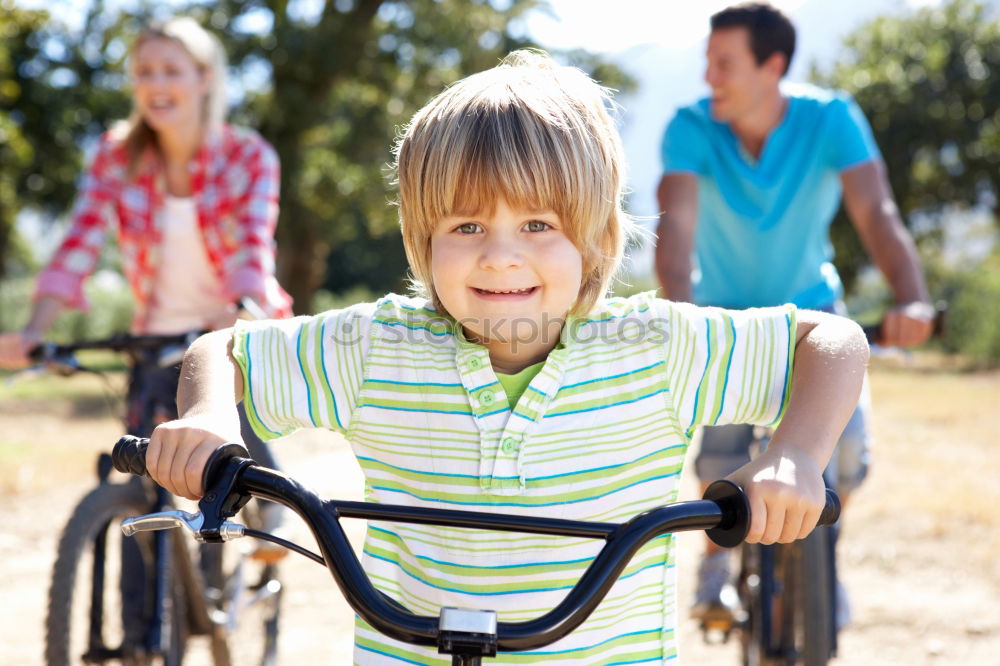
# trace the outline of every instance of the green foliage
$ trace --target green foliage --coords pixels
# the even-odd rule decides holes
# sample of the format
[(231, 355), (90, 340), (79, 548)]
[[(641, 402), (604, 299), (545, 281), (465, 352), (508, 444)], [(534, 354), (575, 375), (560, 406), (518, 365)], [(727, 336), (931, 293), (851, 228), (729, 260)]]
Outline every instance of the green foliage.
[(371, 290), (367, 287), (359, 285), (342, 292), (334, 293), (324, 289), (319, 290), (315, 293), (312, 303), (313, 307), (312, 314), (345, 308), (356, 304), (374, 302), (383, 296), (385, 292)]
[[(828, 72), (813, 72), (816, 82), (849, 91), (868, 117), (887, 166), (890, 183), (905, 220), (915, 212), (922, 212), (931, 224), (930, 239), (937, 236), (944, 221), (943, 209), (950, 206), (995, 205), (1000, 189), (1000, 88), (995, 81), (1000, 69), (1000, 23), (985, 3), (975, 0), (951, 0), (942, 5), (896, 16), (883, 16), (859, 28), (845, 40), (843, 58)], [(837, 266), (849, 287), (865, 255), (843, 212), (830, 230), (837, 253)]]
[(991, 368), (1000, 367), (1000, 250), (977, 265), (952, 267), (932, 262), (927, 263), (929, 281), (933, 290), (942, 295), (949, 305), (942, 338), (942, 345), (946, 351), (959, 354), (977, 368)]
[(12, 0), (0, 0), (0, 173), (0, 276), (4, 275), (6, 261), (24, 249), (14, 244), (12, 231), (15, 214), (28, 206), (52, 217), (65, 212), (73, 200), (82, 162), (82, 148), (112, 122), (127, 115), (129, 105), (122, 65), (126, 49), (122, 37), (134, 16), (104, 11), (103, 1), (93, 2), (81, 30), (73, 34), (45, 11), (17, 9)]
[(12, 114), (21, 95), (21, 87), (17, 79), (18, 62), (22, 56), (17, 47), (38, 25), (42, 15), (38, 12), (25, 12), (14, 9), (8, 0), (3, 0), (0, 4), (0, 75), (0, 279), (6, 274), (5, 258), (12, 255), (15, 240), (14, 223), (19, 207), (17, 188), (19, 175), (33, 157), (31, 147)]

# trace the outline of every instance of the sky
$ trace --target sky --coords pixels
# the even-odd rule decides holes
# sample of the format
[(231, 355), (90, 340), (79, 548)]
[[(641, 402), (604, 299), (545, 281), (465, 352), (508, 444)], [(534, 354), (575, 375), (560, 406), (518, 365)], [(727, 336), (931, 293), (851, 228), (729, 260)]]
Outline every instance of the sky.
[[(536, 13), (529, 21), (531, 34), (551, 48), (569, 48), (583, 46), (591, 50), (606, 53), (620, 52), (639, 44), (655, 43), (674, 48), (684, 48), (699, 43), (707, 35), (709, 17), (735, 0), (615, 0), (613, 12), (608, 11), (608, 0), (548, 0), (553, 11)], [(794, 20), (798, 10), (809, 0), (770, 0), (772, 4), (791, 16)], [(899, 0), (893, 4), (904, 9), (940, 4), (938, 0)], [(840, 5), (837, 12), (862, 16), (866, 13), (861, 9), (852, 9), (849, 3), (828, 3)], [(878, 6), (888, 3), (874, 2), (868, 4)]]

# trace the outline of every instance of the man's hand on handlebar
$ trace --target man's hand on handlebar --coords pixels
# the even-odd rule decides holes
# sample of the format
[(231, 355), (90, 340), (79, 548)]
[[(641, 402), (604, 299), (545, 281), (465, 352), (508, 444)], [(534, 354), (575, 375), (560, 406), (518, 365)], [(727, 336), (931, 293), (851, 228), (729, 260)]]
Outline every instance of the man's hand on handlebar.
[(874, 342), (887, 347), (892, 346), (906, 348), (916, 347), (925, 343), (930, 338), (934, 331), (935, 307), (929, 303), (923, 302), (912, 302), (894, 307), (887, 311), (881, 323), (879, 339)]
[(146, 457), (146, 463), (149, 474), (154, 481), (173, 494), (193, 500), (199, 500), (204, 492), (202, 485), (202, 474), (210, 456), (219, 446), (228, 442), (242, 442), (238, 413), (234, 405), (231, 413), (220, 414), (216, 412), (188, 415), (183, 418), (162, 424), (153, 431)]

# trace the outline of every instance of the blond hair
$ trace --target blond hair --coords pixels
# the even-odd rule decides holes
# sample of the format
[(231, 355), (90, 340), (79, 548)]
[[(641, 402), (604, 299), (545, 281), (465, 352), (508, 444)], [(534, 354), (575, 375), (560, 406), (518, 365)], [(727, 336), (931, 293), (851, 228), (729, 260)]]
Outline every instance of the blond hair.
[(565, 232), (583, 257), (583, 279), (574, 312), (585, 313), (606, 293), (621, 261), (632, 223), (623, 210), (624, 157), (620, 140), (609, 111), (611, 93), (578, 69), (558, 65), (545, 53), (521, 50), (509, 54), (497, 67), (468, 77), (447, 88), (416, 113), (397, 141), (395, 169), (399, 187), (400, 218), (405, 249), (417, 289), (432, 299), (436, 307), (444, 311), (433, 285), (431, 269), (431, 236), (436, 225), (445, 216), (489, 213), (501, 197), (516, 209), (553, 210), (563, 221)]
[[(157, 39), (165, 39), (175, 42), (193, 59), (201, 72), (211, 77), (211, 84), (203, 103), (202, 123), (206, 134), (215, 130), (224, 123), (226, 108), (225, 90), (226, 82), (226, 56), (220, 41), (192, 18), (184, 16), (150, 24), (138, 35), (129, 48), (129, 57), (133, 56), (144, 43)], [(145, 121), (139, 109), (134, 107), (128, 119), (114, 130), (122, 137), (129, 163), (129, 171), (133, 173), (143, 153), (148, 147), (157, 145), (156, 133)]]

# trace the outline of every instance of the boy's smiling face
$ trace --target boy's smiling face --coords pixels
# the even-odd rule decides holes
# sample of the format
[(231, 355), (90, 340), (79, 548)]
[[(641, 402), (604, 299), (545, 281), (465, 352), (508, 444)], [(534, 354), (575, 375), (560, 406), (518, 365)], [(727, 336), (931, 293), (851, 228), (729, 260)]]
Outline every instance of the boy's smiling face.
[(564, 221), (552, 210), (533, 211), (513, 208), (501, 198), (492, 212), (449, 216), (439, 221), (431, 237), (431, 265), (434, 289), (449, 314), (462, 324), (466, 334), (488, 348), (495, 370), (512, 373), (543, 360), (556, 344), (566, 316), (578, 297), (582, 279), (582, 256), (564, 232)]

